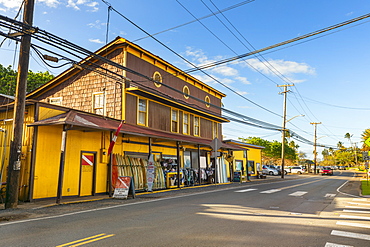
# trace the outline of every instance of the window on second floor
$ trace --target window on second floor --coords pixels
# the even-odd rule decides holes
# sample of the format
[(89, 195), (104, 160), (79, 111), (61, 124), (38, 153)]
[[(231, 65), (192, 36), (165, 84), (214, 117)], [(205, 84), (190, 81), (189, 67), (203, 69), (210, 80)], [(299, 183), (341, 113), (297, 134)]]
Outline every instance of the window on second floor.
[(187, 113), (183, 113), (183, 134), (189, 134), (189, 114)]
[(212, 125), (213, 129), (212, 127), (213, 131), (213, 138), (219, 137), (218, 136), (218, 123), (216, 122), (212, 122)]
[(93, 93), (93, 102), (92, 107), (93, 113), (101, 115), (105, 115), (105, 96), (104, 92), (96, 92), (98, 93)]
[(194, 136), (200, 136), (200, 118), (196, 116), (194, 116)]
[(178, 130), (178, 110), (176, 110), (172, 109), (171, 116), (171, 130), (172, 132), (176, 132), (177, 134)]
[(53, 98), (49, 98), (49, 103), (51, 104), (58, 105), (62, 105), (62, 97), (55, 97)]
[(148, 113), (147, 100), (145, 99), (139, 98), (138, 101), (138, 117), (137, 122), (140, 126), (141, 125), (147, 126), (147, 111)]

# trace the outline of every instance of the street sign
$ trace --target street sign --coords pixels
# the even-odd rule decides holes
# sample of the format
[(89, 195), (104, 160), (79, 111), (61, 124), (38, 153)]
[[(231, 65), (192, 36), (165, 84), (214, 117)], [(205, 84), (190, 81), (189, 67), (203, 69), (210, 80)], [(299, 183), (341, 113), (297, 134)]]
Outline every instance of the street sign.
[(368, 146), (370, 147), (370, 136), (364, 143)]
[(364, 160), (370, 160), (369, 152), (368, 151), (364, 151), (363, 153), (362, 151), (363, 159)]
[(217, 151), (221, 146), (222, 144), (221, 139), (220, 141), (217, 137), (213, 139), (210, 145), (212, 147), (213, 151)]

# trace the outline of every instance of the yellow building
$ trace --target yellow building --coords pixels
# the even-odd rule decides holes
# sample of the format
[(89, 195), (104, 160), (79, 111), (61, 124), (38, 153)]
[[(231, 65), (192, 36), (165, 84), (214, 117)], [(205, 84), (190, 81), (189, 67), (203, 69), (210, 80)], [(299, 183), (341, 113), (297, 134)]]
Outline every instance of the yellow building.
[[(223, 157), (232, 150), (240, 150), (239, 146), (222, 142), (217, 147), (221, 157), (216, 168), (211, 161), (212, 141), (222, 139), (222, 123), (229, 122), (221, 114), (222, 99), (225, 95), (142, 48), (119, 37), (79, 63), (68, 69), (44, 85), (27, 95), (21, 166), (20, 199), (24, 201), (43, 198), (56, 197), (58, 202), (63, 196), (84, 196), (102, 193), (112, 193), (118, 176), (130, 176), (134, 178), (135, 190), (148, 190), (147, 170), (148, 156), (154, 155), (156, 177), (153, 184), (154, 189), (185, 186), (214, 182), (221, 183), (229, 181)], [(7, 130), (8, 136), (5, 145), (1, 143), (0, 150), (4, 153), (6, 168), (12, 131), (13, 102), (0, 106), (0, 127)], [(108, 157), (108, 149), (115, 138), (114, 134), (120, 124), (122, 124), (111, 155)], [(5, 181), (6, 169), (2, 173), (2, 181)]]
[[(257, 176), (257, 171), (262, 171), (262, 150), (265, 147), (233, 140), (224, 140), (224, 142), (229, 144), (236, 145), (244, 149), (242, 150), (232, 151), (232, 158), (229, 163), (232, 172), (235, 172), (235, 176), (232, 175), (231, 176), (233, 179), (236, 176), (241, 176), (242, 181), (246, 181), (249, 176), (253, 177)], [(247, 173), (248, 170), (248, 175)]]

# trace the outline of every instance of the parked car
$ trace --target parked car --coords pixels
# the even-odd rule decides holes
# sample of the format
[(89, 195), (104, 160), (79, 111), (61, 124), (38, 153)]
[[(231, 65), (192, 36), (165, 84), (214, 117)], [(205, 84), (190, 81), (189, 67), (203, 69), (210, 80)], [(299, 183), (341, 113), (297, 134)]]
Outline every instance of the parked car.
[(338, 169), (341, 170), (346, 170), (346, 166), (338, 166)]
[[(290, 174), (290, 167), (286, 166), (284, 166), (284, 173), (286, 176), (289, 172)], [(280, 175), (281, 173), (281, 166), (276, 166), (279, 172)]]
[(268, 167), (269, 166), (263, 165), (262, 168), (263, 168), (263, 172), (264, 174), (273, 175), (278, 175), (278, 171), (276, 169)]
[(321, 175), (333, 175), (333, 171), (331, 167), (323, 167), (321, 170)]
[(289, 173), (296, 174), (302, 174), (306, 171), (301, 167), (299, 166), (290, 166), (292, 167), (288, 167)]
[(274, 169), (278, 171), (278, 175), (282, 174), (281, 173), (281, 169), (280, 166), (270, 165), (265, 165), (268, 167)]

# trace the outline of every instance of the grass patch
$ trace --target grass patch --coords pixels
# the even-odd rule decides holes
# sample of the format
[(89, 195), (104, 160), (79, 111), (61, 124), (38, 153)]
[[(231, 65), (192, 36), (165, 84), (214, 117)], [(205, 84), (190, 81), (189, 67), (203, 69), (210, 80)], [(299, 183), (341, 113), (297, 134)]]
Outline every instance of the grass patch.
[(362, 195), (370, 195), (370, 181), (364, 180), (363, 180), (361, 185)]

